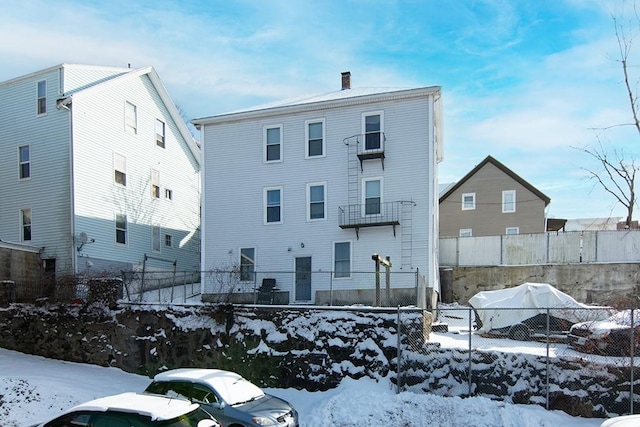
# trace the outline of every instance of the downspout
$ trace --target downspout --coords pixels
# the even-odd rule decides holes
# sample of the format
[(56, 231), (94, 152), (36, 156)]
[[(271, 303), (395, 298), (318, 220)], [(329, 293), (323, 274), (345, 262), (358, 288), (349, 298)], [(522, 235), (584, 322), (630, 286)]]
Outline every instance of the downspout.
[(77, 267), (77, 252), (75, 248), (75, 211), (74, 180), (74, 156), (73, 125), (71, 103), (72, 100), (70, 96), (57, 100), (57, 109), (66, 109), (69, 113), (69, 185), (70, 197), (70, 220), (71, 242), (70, 252), (71, 256), (71, 264), (73, 275), (77, 274), (76, 265)]

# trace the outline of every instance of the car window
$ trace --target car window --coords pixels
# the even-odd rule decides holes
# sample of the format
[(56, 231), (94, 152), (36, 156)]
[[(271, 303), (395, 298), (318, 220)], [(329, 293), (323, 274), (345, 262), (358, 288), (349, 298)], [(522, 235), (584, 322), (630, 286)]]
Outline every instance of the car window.
[(219, 400), (215, 393), (208, 387), (200, 384), (193, 384), (192, 395), (194, 401), (200, 403), (207, 403), (205, 404), (214, 403), (218, 403)]
[(211, 415), (207, 412), (201, 408), (199, 408), (189, 413), (167, 421), (159, 422), (156, 425), (160, 427), (197, 427), (199, 421), (213, 419)]
[(192, 396), (191, 387), (191, 383), (185, 382), (176, 381), (174, 382), (155, 382), (148, 386), (145, 391), (149, 393), (162, 394), (170, 397), (186, 399), (191, 400)]
[(102, 413), (100, 414), (95, 414), (93, 418), (92, 417), (91, 427), (130, 427), (133, 425), (125, 415), (116, 413)]
[(76, 413), (74, 414), (70, 414), (54, 420), (46, 424), (45, 423), (45, 427), (85, 427), (89, 426), (90, 414), (86, 413)]

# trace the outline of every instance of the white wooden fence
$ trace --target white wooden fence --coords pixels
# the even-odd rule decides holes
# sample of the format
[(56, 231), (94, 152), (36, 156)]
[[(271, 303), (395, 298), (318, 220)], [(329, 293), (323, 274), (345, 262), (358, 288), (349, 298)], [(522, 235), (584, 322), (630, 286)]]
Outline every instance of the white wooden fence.
[(626, 230), (622, 231), (606, 231), (556, 232), (533, 234), (469, 237), (439, 238), (439, 266), (476, 266), (560, 264), (575, 263), (608, 263), (640, 262), (640, 230)]

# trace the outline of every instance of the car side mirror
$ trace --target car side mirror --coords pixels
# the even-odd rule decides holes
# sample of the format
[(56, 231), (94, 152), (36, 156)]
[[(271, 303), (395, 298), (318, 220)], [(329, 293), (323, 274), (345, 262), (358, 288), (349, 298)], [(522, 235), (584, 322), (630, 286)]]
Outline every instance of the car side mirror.
[(200, 420), (197, 425), (197, 427), (218, 427), (219, 425), (218, 423), (213, 420), (209, 419), (204, 419), (206, 420)]

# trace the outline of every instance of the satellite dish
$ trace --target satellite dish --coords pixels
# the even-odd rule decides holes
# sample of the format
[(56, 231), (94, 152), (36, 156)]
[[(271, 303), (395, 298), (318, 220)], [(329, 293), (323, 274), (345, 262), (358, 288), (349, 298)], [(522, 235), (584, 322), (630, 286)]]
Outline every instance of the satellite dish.
[(86, 244), (88, 240), (88, 237), (86, 233), (85, 232), (81, 232), (79, 235), (81, 243), (84, 244)]

